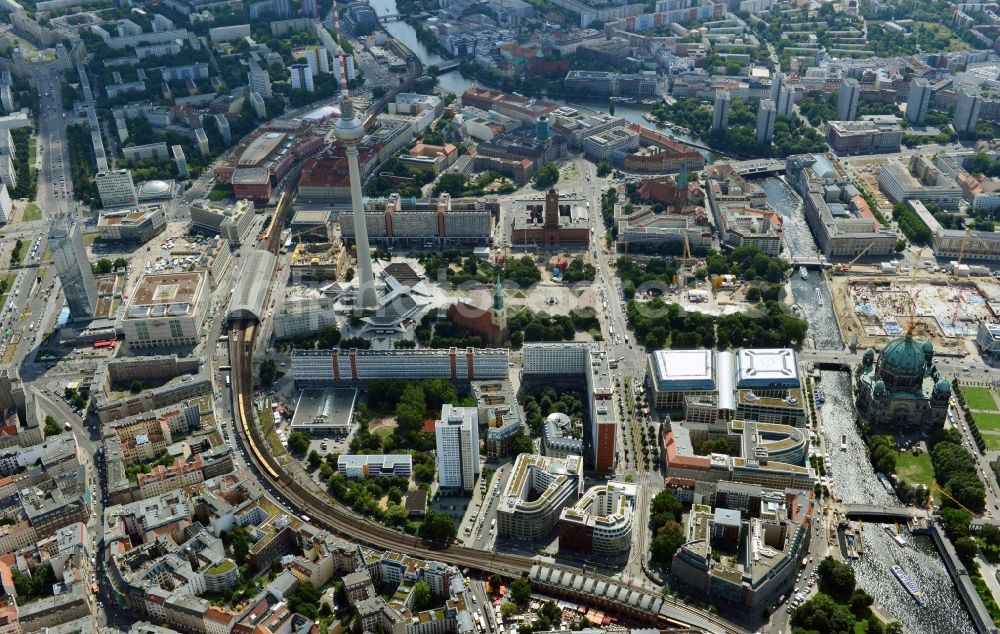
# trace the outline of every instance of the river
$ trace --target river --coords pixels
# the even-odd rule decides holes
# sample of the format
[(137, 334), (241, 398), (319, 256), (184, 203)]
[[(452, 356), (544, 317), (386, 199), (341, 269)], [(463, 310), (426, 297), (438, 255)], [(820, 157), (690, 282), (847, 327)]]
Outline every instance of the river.
[[(382, 26), (387, 32), (406, 46), (421, 60), (425, 67), (446, 61), (443, 57), (429, 49), (417, 39), (415, 28), (401, 20), (387, 22)], [(477, 80), (465, 78), (458, 69), (438, 75), (436, 84), (443, 90), (459, 95), (469, 88), (480, 84)], [(607, 111), (607, 100), (597, 100), (588, 102), (570, 101), (555, 97), (543, 96), (545, 100), (590, 112)], [(625, 104), (615, 104), (615, 115), (637, 124), (648, 126), (649, 124), (643, 117), (645, 109)], [(373, 7), (378, 15), (389, 15), (398, 13), (396, 0), (369, 0), (369, 4)], [(661, 128), (660, 132), (686, 142), (697, 142), (696, 138)], [(714, 158), (710, 152), (698, 150), (710, 161)]]
[[(907, 537), (913, 546), (899, 548), (877, 524), (866, 524), (863, 529), (864, 557), (854, 564), (858, 584), (876, 599), (878, 606), (903, 624), (908, 632), (941, 634), (973, 631), (972, 624), (934, 546), (926, 537)], [(847, 502), (889, 504), (892, 500), (877, 481), (855, 422), (848, 376), (844, 373), (823, 371), (821, 380), (827, 400), (820, 410), (828, 446), (838, 447), (841, 435), (848, 435), (850, 451), (833, 453), (832, 460), (836, 493)], [(824, 278), (817, 272), (811, 272), (808, 280), (802, 280), (796, 270), (792, 277), (792, 291), (795, 301), (809, 317), (809, 334), (817, 348), (841, 350), (844, 345), (833, 313), (829, 290)], [(761, 182), (772, 208), (784, 218), (784, 235), (787, 247), (793, 257), (817, 257), (818, 249), (805, 220), (799, 197), (779, 178), (768, 178)], [(386, 31), (406, 45), (427, 66), (444, 61), (441, 56), (428, 50), (417, 38), (414, 28), (402, 20), (384, 24)], [(920, 608), (893, 576), (890, 567), (899, 563), (928, 595), (928, 607)], [(438, 86), (457, 95), (478, 84), (456, 70), (438, 76)], [(642, 109), (616, 103), (615, 114), (635, 123), (646, 125)], [(369, 0), (379, 15), (397, 13), (395, 0)], [(550, 97), (555, 102), (586, 110), (600, 109), (601, 103), (580, 104)]]
[[(862, 541), (865, 554), (853, 564), (858, 584), (871, 595), (882, 610), (903, 624), (907, 632), (935, 633), (972, 632), (974, 629), (935, 546), (928, 537), (905, 536), (911, 545), (901, 549), (878, 524), (863, 524)], [(848, 376), (845, 372), (822, 371), (820, 383), (827, 399), (819, 410), (826, 447), (836, 448), (831, 455), (835, 494), (847, 503), (900, 504), (878, 483), (856, 423)], [(792, 295), (809, 319), (809, 334), (818, 349), (843, 350), (843, 344), (833, 312), (829, 290), (824, 277), (814, 271), (803, 281), (796, 270), (792, 277)], [(759, 181), (772, 208), (784, 218), (784, 240), (792, 257), (814, 258), (820, 253), (804, 218), (800, 198), (778, 177)], [(927, 595), (928, 607), (920, 608), (890, 571), (892, 565), (901, 565)], [(848, 451), (838, 451), (842, 435), (848, 437)], [(823, 299), (822, 306), (817, 298), (817, 288)]]

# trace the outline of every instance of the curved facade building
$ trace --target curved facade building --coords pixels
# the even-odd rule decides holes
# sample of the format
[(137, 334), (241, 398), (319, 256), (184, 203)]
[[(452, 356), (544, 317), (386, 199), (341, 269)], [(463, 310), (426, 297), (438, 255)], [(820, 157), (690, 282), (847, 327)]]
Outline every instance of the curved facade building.
[(560, 548), (608, 557), (615, 557), (628, 553), (631, 545), (636, 485), (617, 482), (611, 482), (588, 489), (577, 503), (561, 512), (559, 522)]
[(501, 495), (497, 511), (498, 536), (523, 540), (536, 540), (548, 536), (555, 528), (559, 521), (562, 509), (579, 495), (583, 485), (583, 462), (581, 456), (569, 456), (561, 459), (529, 454), (519, 454), (511, 475)]

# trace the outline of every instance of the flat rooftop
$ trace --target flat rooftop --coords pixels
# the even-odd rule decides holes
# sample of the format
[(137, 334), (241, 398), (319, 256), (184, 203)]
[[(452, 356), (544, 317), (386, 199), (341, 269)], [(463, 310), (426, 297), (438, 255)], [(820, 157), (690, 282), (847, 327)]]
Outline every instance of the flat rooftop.
[(181, 303), (194, 303), (200, 285), (204, 282), (206, 272), (192, 272), (144, 275), (133, 292), (131, 306), (144, 306), (167, 305)]
[(357, 389), (327, 389), (307, 389), (303, 390), (298, 400), (291, 425), (293, 429), (302, 430), (337, 427), (348, 428), (352, 417), (357, 395)]
[(281, 132), (270, 131), (262, 134), (256, 138), (249, 144), (240, 157), (237, 163), (237, 167), (252, 167), (257, 166), (271, 155), (280, 145), (285, 139), (287, 135)]
[(737, 354), (737, 388), (772, 385), (799, 387), (799, 376), (795, 352), (790, 349), (740, 349)]
[(709, 390), (715, 388), (714, 365), (712, 350), (660, 350), (652, 353), (652, 361), (661, 389), (673, 387), (680, 389), (704, 389)]

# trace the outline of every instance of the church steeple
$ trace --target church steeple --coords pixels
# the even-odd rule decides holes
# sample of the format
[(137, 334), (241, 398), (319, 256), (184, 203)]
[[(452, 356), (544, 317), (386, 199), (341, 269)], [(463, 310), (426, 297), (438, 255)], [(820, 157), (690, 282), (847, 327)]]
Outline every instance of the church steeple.
[(503, 311), (504, 307), (504, 300), (501, 279), (500, 274), (498, 271), (495, 286), (493, 303), (492, 307), (494, 311)]

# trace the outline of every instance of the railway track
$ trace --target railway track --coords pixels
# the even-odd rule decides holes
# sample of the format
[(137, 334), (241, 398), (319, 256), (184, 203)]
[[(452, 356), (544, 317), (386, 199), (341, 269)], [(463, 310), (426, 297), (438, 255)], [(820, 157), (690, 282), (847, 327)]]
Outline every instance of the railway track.
[[(303, 486), (288, 474), (268, 450), (268, 444), (255, 421), (253, 393), (253, 352), (258, 328), (252, 321), (241, 321), (230, 325), (229, 338), (234, 420), (233, 428), (243, 444), (252, 467), (270, 490), (290, 508), (309, 517), (309, 521), (347, 540), (375, 548), (395, 551), (455, 565), (489, 574), (496, 573), (509, 577), (527, 576), (536, 560), (525, 556), (434, 544), (379, 524), (354, 512), (328, 496), (321, 496)], [(745, 630), (715, 615), (675, 601), (670, 606), (669, 618), (661, 612), (658, 616), (660, 622), (667, 620), (681, 623), (704, 622), (710, 624), (709, 631), (730, 632), (742, 634)], [(291, 200), (290, 188), (278, 203), (275, 221), (265, 242), (268, 250), (276, 254), (280, 246), (281, 218)]]

